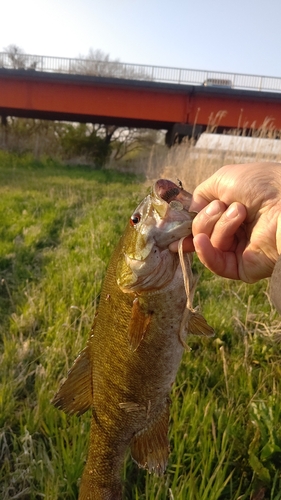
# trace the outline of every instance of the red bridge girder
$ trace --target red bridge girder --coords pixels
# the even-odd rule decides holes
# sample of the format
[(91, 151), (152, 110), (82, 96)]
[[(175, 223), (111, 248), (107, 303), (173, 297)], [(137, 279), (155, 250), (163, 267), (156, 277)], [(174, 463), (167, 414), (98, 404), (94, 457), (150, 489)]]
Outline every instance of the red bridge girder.
[(171, 130), (174, 124), (188, 125), (191, 131), (196, 124), (204, 130), (209, 124), (227, 129), (232, 128), (258, 129), (263, 127), (269, 129), (281, 129), (281, 93), (264, 92), (226, 88), (154, 82), (143, 80), (133, 80), (44, 72), (33, 70), (2, 69), (0, 71), (0, 113), (1, 117), (12, 116), (118, 125), (122, 126), (151, 128)]

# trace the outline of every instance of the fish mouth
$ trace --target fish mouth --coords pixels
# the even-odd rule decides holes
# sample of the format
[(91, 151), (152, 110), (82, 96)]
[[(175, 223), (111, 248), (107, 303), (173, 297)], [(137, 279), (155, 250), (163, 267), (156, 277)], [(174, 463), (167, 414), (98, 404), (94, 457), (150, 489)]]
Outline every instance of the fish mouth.
[(164, 179), (160, 179), (154, 184), (154, 189), (156, 196), (162, 199), (168, 203), (172, 202), (171, 201), (176, 199), (181, 190), (181, 188), (171, 181), (169, 180)]
[(191, 234), (192, 230), (192, 222), (197, 213), (189, 211), (192, 198), (192, 194), (183, 189), (182, 184), (178, 185), (171, 181), (166, 179), (158, 179), (153, 186), (152, 203), (153, 208), (158, 215), (155, 226), (158, 231), (154, 234), (155, 242), (160, 248), (167, 247), (173, 242)]
[[(173, 208), (178, 207), (178, 210), (181, 209), (189, 210), (190, 205), (192, 197), (192, 194), (184, 190), (181, 184), (177, 185), (173, 182), (169, 180), (165, 179), (160, 179), (155, 182), (153, 190), (154, 195), (159, 202), (163, 204), (163, 201), (170, 205), (172, 201), (173, 202), (179, 202), (176, 204), (172, 203)], [(179, 207), (181, 203), (182, 207)]]

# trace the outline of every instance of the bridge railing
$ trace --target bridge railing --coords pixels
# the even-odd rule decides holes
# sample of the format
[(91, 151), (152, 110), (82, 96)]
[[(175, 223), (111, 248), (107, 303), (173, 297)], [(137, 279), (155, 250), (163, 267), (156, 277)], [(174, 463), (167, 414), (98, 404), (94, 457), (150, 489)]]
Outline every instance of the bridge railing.
[(101, 76), (130, 79), (154, 81), (183, 84), (207, 85), (256, 90), (263, 91), (281, 92), (281, 78), (237, 73), (221, 72), (188, 69), (172, 67), (167, 67), (147, 65), (139, 65), (114, 61), (99, 61), (83, 58), (66, 58), (47, 56), (20, 54), (15, 55), (5, 52), (0, 52), (0, 68), (20, 69), (62, 73)]

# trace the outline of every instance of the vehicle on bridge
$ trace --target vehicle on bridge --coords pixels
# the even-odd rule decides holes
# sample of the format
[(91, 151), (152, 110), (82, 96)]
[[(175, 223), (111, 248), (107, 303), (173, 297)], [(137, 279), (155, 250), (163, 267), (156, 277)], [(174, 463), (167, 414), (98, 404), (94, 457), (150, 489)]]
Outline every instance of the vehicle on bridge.
[(229, 79), (207, 78), (203, 83), (204, 86), (218, 87), (222, 87), (231, 88), (232, 86), (232, 81)]

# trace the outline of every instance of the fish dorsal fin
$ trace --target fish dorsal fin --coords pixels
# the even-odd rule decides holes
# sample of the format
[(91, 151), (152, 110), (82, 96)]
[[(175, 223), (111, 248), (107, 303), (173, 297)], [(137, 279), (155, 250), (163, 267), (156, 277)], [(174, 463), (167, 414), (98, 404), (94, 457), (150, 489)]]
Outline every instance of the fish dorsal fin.
[(137, 350), (147, 331), (152, 317), (152, 313), (144, 313), (141, 309), (139, 299), (135, 298), (133, 302), (132, 310), (128, 330), (128, 337), (130, 345), (133, 351)]
[(169, 412), (169, 405), (168, 402), (162, 413), (156, 419), (140, 432), (135, 435), (131, 442), (131, 453), (133, 460), (137, 463), (140, 468), (144, 468), (150, 472), (154, 472), (158, 475), (163, 474), (166, 468), (170, 449), (169, 447), (168, 434)]
[(188, 323), (187, 329), (189, 334), (200, 336), (204, 336), (209, 337), (214, 336), (214, 329), (210, 326), (202, 315), (201, 315), (196, 309), (191, 311)]
[(89, 347), (89, 343), (78, 356), (68, 374), (67, 378), (63, 383), (51, 402), (53, 405), (69, 414), (74, 414), (81, 415), (90, 408), (92, 401), (92, 393), (91, 370)]
[(270, 298), (273, 304), (280, 314), (281, 314), (281, 256), (279, 256), (274, 268), (271, 278), (270, 283)]

